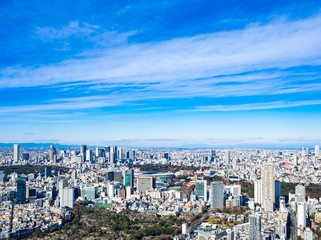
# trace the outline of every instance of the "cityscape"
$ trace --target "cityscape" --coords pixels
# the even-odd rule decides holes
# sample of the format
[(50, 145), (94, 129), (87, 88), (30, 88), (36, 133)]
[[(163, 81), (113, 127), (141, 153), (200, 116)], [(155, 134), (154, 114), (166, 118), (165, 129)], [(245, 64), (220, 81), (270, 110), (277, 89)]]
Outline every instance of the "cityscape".
[(0, 239), (95, 240), (321, 240), (321, 0), (306, 0), (200, 0), (196, 1), (176, 0), (1, 0), (0, 8)]
[[(321, 206), (320, 185), (321, 173), (319, 169), (321, 158), (318, 144), (314, 149), (290, 150), (272, 149), (127, 149), (118, 146), (92, 147), (81, 145), (78, 149), (71, 148), (57, 149), (52, 145), (48, 148), (21, 148), (17, 143), (11, 148), (1, 148), (0, 180), (1, 186), (0, 204), (1, 208), (0, 235), (1, 239), (25, 238), (66, 239), (193, 239), (314, 239), (321, 237)], [(121, 215), (122, 219), (140, 216), (147, 216), (138, 229), (130, 219), (125, 228), (117, 220), (105, 221), (98, 225), (99, 217), (104, 211)], [(149, 222), (155, 216), (161, 222), (151, 226)], [(97, 211), (96, 215), (90, 214)]]

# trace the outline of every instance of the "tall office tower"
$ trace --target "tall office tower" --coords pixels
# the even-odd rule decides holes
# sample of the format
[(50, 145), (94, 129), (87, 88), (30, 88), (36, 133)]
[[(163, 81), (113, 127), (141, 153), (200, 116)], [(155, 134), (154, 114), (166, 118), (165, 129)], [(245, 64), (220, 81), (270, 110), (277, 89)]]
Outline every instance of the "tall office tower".
[(131, 186), (129, 187), (133, 188), (134, 186), (134, 170), (132, 169), (129, 170), (124, 172), (124, 183), (125, 187)]
[(306, 156), (306, 152), (302, 146), (302, 153), (301, 151), (302, 156)]
[(319, 157), (320, 155), (320, 154), (319, 151), (320, 153), (319, 147), (317, 144), (315, 147), (315, 157)]
[(210, 196), (210, 200), (211, 208), (214, 209), (219, 208), (223, 208), (224, 206), (224, 186), (222, 182), (215, 181), (211, 183)]
[(22, 153), (22, 160), (29, 160), (30, 156), (30, 154), (28, 153)]
[(88, 149), (86, 151), (86, 160), (92, 162), (93, 160), (92, 150)]
[(277, 206), (279, 207), (279, 199), (281, 196), (281, 182), (277, 180), (275, 182), (275, 201)]
[(82, 158), (82, 162), (85, 162), (86, 161), (86, 157), (87, 145), (81, 145), (80, 148), (80, 154)]
[(45, 170), (44, 168), (45, 172), (45, 177), (50, 177), (51, 176), (52, 168), (51, 166), (45, 166)]
[(52, 145), (51, 144), (50, 149), (49, 159), (51, 163), (55, 163), (56, 161), (56, 150), (54, 146)]
[(307, 215), (306, 214), (306, 203), (304, 202), (298, 202), (297, 205), (297, 227), (303, 229), (306, 227), (306, 219)]
[(135, 155), (135, 151), (134, 150), (130, 150), (126, 153), (128, 154), (127, 159), (130, 160), (135, 161), (136, 160)]
[(74, 203), (75, 193), (74, 188), (63, 188), (60, 200), (60, 207), (68, 207), (72, 209), (74, 205)]
[(156, 184), (155, 183), (155, 178), (153, 177), (141, 177), (137, 178), (137, 188), (138, 192), (142, 192), (142, 194), (145, 194), (147, 190), (151, 190), (154, 189)]
[(20, 149), (20, 145), (18, 144), (14, 144), (14, 161), (19, 161)]
[(117, 155), (117, 148), (116, 146), (112, 146), (110, 149), (110, 157), (109, 161), (110, 159), (110, 164), (114, 164), (116, 163)]
[(114, 198), (115, 194), (115, 189), (114, 184), (110, 183), (108, 186), (108, 195), (110, 198)]
[(227, 165), (231, 164), (230, 163), (230, 152), (228, 149), (225, 153), (225, 157), (224, 158), (226, 166)]
[(271, 164), (268, 164), (264, 165), (261, 172), (262, 186), (262, 205), (264, 209), (268, 207), (267, 203), (272, 204), (272, 205), (275, 204), (275, 179), (274, 166)]
[(58, 187), (59, 195), (60, 199), (62, 199), (63, 189), (68, 187), (68, 179), (61, 179), (57, 178), (59, 179), (58, 182)]
[(254, 183), (254, 202), (257, 204), (262, 204), (262, 181), (260, 180), (255, 180)]
[(19, 178), (16, 183), (17, 183), (17, 202), (20, 203), (25, 203), (26, 201), (26, 179), (24, 178)]
[(195, 194), (198, 200), (202, 200), (206, 201), (208, 200), (207, 195), (207, 181), (205, 180), (197, 180), (195, 183)]
[(240, 196), (241, 194), (241, 185), (231, 185), (230, 187), (230, 191), (233, 197), (234, 196)]
[(305, 202), (306, 200), (305, 198), (306, 194), (306, 190), (305, 186), (301, 185), (297, 185), (295, 188), (296, 202)]
[(118, 160), (122, 160), (125, 159), (124, 150), (122, 147), (119, 147), (117, 151), (117, 158)]
[(261, 215), (257, 213), (254, 214), (250, 215), (249, 216), (249, 240), (258, 240), (262, 239), (261, 236)]
[(95, 154), (96, 158), (100, 157), (100, 151), (99, 147), (96, 147), (95, 152)]
[(107, 159), (110, 163), (110, 155), (111, 147), (109, 146), (105, 146), (104, 151), (105, 151), (105, 155), (104, 156), (106, 157), (106, 161)]
[(216, 156), (216, 151), (215, 150), (211, 150), (211, 161), (215, 161), (214, 160)]
[(163, 154), (163, 158), (167, 159), (168, 161), (169, 157), (169, 153), (168, 152), (164, 152)]

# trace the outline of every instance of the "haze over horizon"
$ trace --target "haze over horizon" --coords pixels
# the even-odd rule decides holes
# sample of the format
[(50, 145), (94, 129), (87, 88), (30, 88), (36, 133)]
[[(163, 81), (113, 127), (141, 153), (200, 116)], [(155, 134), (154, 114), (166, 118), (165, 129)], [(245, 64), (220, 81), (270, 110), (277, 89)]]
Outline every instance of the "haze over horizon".
[(7, 143), (22, 142), (101, 145), (107, 144), (151, 147), (174, 146), (258, 146), (303, 147), (321, 144), (321, 37), (321, 1), (275, 1), (271, 4), (265, 1), (199, 1), (193, 4), (182, 1), (85, 1), (21, 1), (1, 1), (0, 6), (0, 48), (1, 52), (0, 61), (0, 142)]

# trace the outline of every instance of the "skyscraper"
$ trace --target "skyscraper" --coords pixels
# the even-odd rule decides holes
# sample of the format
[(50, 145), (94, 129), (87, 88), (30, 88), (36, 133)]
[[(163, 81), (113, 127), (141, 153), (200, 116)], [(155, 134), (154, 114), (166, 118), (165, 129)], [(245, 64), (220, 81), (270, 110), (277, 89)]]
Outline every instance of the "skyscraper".
[(267, 164), (263, 166), (261, 174), (262, 184), (262, 204), (263, 208), (267, 208), (268, 207), (267, 203), (275, 204), (275, 181), (274, 166), (271, 164)]
[(279, 204), (279, 199), (281, 196), (281, 182), (277, 180), (275, 182), (275, 202), (278, 208)]
[(20, 145), (18, 144), (14, 144), (14, 161), (19, 161), (20, 151)]
[(306, 191), (305, 186), (301, 185), (297, 185), (295, 188), (296, 201), (299, 202), (304, 202), (306, 201), (305, 197), (306, 195)]
[(82, 162), (85, 162), (86, 161), (86, 157), (87, 145), (81, 145), (80, 150), (80, 154), (82, 158)]
[(124, 179), (124, 183), (125, 187), (131, 186), (129, 187), (133, 188), (134, 186), (134, 171), (135, 170), (131, 169), (127, 171), (125, 171), (124, 176), (125, 174)]
[(55, 163), (56, 161), (56, 150), (54, 146), (52, 145), (51, 144), (50, 149), (49, 159), (51, 163)]
[(92, 150), (88, 149), (86, 151), (86, 160), (92, 162), (93, 161), (93, 157)]
[(297, 205), (297, 227), (303, 229), (306, 227), (306, 203), (304, 202), (298, 202)]
[(254, 202), (257, 204), (262, 204), (262, 181), (260, 180), (255, 180), (254, 183)]
[(60, 202), (60, 207), (68, 207), (72, 209), (74, 205), (74, 200), (75, 196), (74, 192), (74, 188), (63, 188), (62, 191)]
[(207, 195), (207, 181), (205, 180), (197, 180), (195, 183), (195, 194), (198, 200), (202, 200), (206, 201), (208, 200)]
[(155, 188), (155, 178), (153, 177), (141, 177), (137, 178), (137, 188), (138, 192), (142, 192), (142, 194), (145, 194), (147, 190), (151, 190)]
[(257, 213), (254, 214), (250, 215), (249, 216), (249, 240), (260, 240), (261, 238), (261, 215)]
[(210, 200), (211, 208), (214, 209), (219, 208), (223, 208), (224, 206), (224, 187), (223, 183), (218, 181), (215, 181), (211, 183), (210, 196)]
[(117, 155), (117, 148), (116, 146), (112, 146), (110, 149), (110, 157), (109, 161), (110, 159), (110, 164), (114, 164), (116, 163)]
[(51, 166), (45, 166), (45, 177), (50, 177), (51, 176), (52, 168)]
[(224, 159), (225, 157), (225, 165), (229, 165), (230, 163), (230, 152), (228, 149), (225, 153)]
[(24, 178), (19, 178), (17, 181), (17, 202), (20, 203), (25, 203), (26, 201), (26, 179)]
[(320, 149), (319, 151), (319, 147), (317, 144), (315, 147), (315, 156), (317, 157), (321, 156), (319, 154)]

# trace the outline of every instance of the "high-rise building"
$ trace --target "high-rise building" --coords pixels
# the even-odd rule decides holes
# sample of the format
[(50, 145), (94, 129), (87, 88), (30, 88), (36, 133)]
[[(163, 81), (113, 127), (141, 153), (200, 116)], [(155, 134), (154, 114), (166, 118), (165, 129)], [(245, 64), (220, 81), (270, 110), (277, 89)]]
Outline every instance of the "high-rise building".
[(50, 149), (49, 159), (51, 163), (55, 163), (56, 161), (56, 150), (54, 146), (52, 145), (51, 144)]
[(151, 190), (155, 188), (155, 178), (153, 177), (138, 177), (137, 180), (137, 188), (138, 192), (142, 192), (140, 193), (145, 194), (147, 190)]
[(88, 161), (92, 162), (93, 160), (92, 150), (88, 149), (86, 151), (86, 161)]
[(80, 148), (80, 154), (82, 158), (82, 162), (85, 162), (86, 161), (86, 157), (87, 145), (81, 145)]
[(52, 167), (50, 166), (45, 166), (45, 170), (44, 168), (45, 172), (45, 177), (51, 177)]
[(263, 208), (267, 208), (267, 203), (275, 204), (275, 179), (274, 166), (271, 164), (268, 164), (264, 165), (261, 172), (262, 186), (262, 204)]
[(20, 145), (18, 144), (14, 144), (14, 161), (19, 161), (20, 151)]
[(135, 151), (131, 150), (130, 149), (127, 153), (127, 159), (130, 160), (135, 161), (136, 160), (135, 157)]
[(315, 156), (318, 157), (320, 156), (320, 154), (319, 151), (320, 153), (319, 147), (317, 144), (315, 147)]
[(20, 203), (25, 203), (26, 201), (26, 179), (24, 178), (19, 178), (16, 183), (17, 183), (17, 202)]
[(301, 185), (297, 185), (295, 188), (295, 192), (296, 202), (305, 202), (306, 200), (305, 198), (306, 194), (306, 190), (305, 186)]
[(109, 158), (110, 164), (114, 164), (116, 163), (117, 155), (117, 148), (116, 146), (112, 146), (110, 149), (110, 160)]
[(210, 196), (210, 200), (211, 208), (214, 209), (219, 208), (219, 209), (224, 207), (224, 187), (223, 183), (218, 181), (215, 181), (211, 183)]
[(260, 180), (255, 180), (254, 183), (254, 202), (257, 204), (262, 204), (262, 181)]
[(129, 187), (133, 188), (134, 186), (134, 170), (132, 169), (129, 170), (124, 172), (124, 183), (125, 187), (131, 186)]
[(231, 185), (230, 187), (230, 191), (233, 197), (234, 196), (240, 196), (241, 194), (241, 185)]
[(207, 195), (207, 181), (205, 180), (197, 180), (195, 183), (195, 193), (196, 197), (198, 200), (202, 200), (206, 201), (208, 200)]
[(60, 207), (68, 207), (72, 209), (74, 205), (74, 203), (75, 193), (74, 188), (63, 188), (62, 191), (60, 202)]
[(306, 203), (304, 202), (298, 202), (297, 205), (297, 227), (303, 229), (306, 227), (306, 216), (307, 218), (306, 209)]
[(230, 163), (230, 151), (228, 150), (226, 151), (225, 152), (225, 157), (224, 155), (225, 165), (229, 165)]
[(262, 239), (261, 236), (261, 215), (257, 213), (254, 214), (250, 215), (249, 216), (249, 240), (258, 240)]
[(279, 204), (279, 199), (281, 196), (281, 182), (277, 180), (275, 182), (275, 202), (278, 207)]

